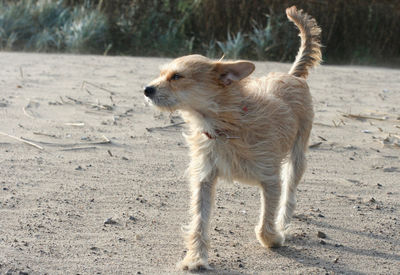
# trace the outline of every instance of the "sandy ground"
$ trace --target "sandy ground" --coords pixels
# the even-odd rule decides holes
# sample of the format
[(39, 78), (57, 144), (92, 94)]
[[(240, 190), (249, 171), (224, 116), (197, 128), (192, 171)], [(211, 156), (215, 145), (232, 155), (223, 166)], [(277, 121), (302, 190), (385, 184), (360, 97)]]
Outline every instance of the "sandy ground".
[[(188, 158), (179, 116), (161, 113), (144, 104), (142, 87), (158, 74), (158, 67), (168, 59), (144, 58), (0, 53), (0, 274), (176, 274), (175, 265), (185, 254), (180, 227), (189, 221), (188, 208), (189, 192), (184, 173)], [(309, 81), (315, 103), (316, 117), (310, 144), (314, 145), (308, 153), (308, 169), (299, 188), (299, 203), (288, 240), (282, 248), (271, 250), (262, 249), (255, 237), (254, 228), (259, 214), (259, 197), (257, 188), (238, 184), (219, 183), (215, 210), (211, 225), (210, 262), (215, 274), (398, 274), (400, 267), (400, 142), (400, 71), (392, 69), (345, 66), (322, 66), (312, 72)], [(259, 62), (255, 74), (259, 76), (271, 71), (288, 71), (289, 64)], [(26, 138), (41, 146), (42, 150), (3, 134)], [(349, 114), (371, 116), (365, 120), (342, 116)], [(318, 236), (318, 231), (325, 233), (325, 239)], [(177, 124), (166, 128), (153, 128)]]

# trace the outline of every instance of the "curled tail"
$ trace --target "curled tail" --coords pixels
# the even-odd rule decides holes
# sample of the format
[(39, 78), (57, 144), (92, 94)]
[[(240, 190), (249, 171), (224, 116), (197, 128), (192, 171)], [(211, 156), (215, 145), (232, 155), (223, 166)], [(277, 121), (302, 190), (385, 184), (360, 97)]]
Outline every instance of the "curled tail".
[(286, 9), (286, 13), (289, 20), (293, 22), (297, 26), (300, 31), (301, 45), (297, 55), (295, 61), (288, 73), (297, 77), (307, 78), (309, 69), (318, 65), (322, 60), (320, 38), (321, 30), (318, 26), (316, 20), (305, 13), (301, 10), (298, 11), (296, 7), (292, 5), (292, 7)]

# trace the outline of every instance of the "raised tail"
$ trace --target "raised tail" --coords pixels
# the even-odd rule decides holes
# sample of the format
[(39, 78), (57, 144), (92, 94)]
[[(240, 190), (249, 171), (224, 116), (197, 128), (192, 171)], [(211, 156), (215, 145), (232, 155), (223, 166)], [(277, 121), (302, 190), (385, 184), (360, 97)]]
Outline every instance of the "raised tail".
[(295, 60), (289, 72), (289, 74), (293, 75), (297, 77), (307, 78), (309, 69), (318, 65), (322, 60), (321, 48), (320, 39), (321, 29), (319, 28), (315, 19), (310, 17), (307, 13), (303, 13), (303, 11), (298, 9), (294, 6), (286, 9), (286, 13), (289, 20), (293, 22), (297, 26), (300, 31), (301, 45)]

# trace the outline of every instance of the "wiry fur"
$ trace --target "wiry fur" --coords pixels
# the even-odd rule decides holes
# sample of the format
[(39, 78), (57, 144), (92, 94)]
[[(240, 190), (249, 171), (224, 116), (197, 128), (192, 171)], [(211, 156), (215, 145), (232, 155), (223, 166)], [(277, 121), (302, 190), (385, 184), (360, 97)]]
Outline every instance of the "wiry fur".
[(191, 161), (189, 167), (190, 183), (192, 195), (191, 202), (192, 220), (186, 229), (185, 240), (188, 251), (180, 266), (184, 269), (192, 269), (208, 268), (208, 225), (214, 198), (216, 181), (220, 178), (230, 181), (237, 181), (254, 185), (260, 187), (261, 210), (259, 223), (256, 227), (256, 235), (261, 244), (266, 247), (278, 247), (284, 242), (284, 233), (291, 219), (296, 203), (296, 188), (304, 172), (305, 166), (305, 154), (313, 119), (313, 112), (311, 96), (305, 79), (308, 68), (317, 64), (318, 45), (311, 41), (317, 37), (315, 31), (308, 31), (310, 27), (315, 30), (315, 21), (293, 7), (288, 10), (288, 14), (296, 23), (301, 31), (302, 48), (290, 73), (269, 73), (267, 77), (255, 78), (246, 77), (254, 71), (254, 65), (247, 61), (226, 62), (214, 61), (199, 55), (186, 56), (176, 59), (162, 68), (160, 77), (151, 82), (145, 91), (146, 96), (160, 109), (170, 111), (179, 110), (187, 124), (189, 129), (186, 139), (190, 147)]
[(289, 19), (298, 27), (300, 31), (299, 35), (301, 38), (301, 44), (300, 48), (293, 65), (289, 72), (291, 74), (295, 76), (300, 77), (306, 78), (308, 75), (308, 70), (313, 67), (319, 64), (322, 59), (320, 40), (321, 29), (318, 26), (315, 19), (312, 18), (301, 10), (297, 11), (296, 7), (293, 6), (285, 10)]

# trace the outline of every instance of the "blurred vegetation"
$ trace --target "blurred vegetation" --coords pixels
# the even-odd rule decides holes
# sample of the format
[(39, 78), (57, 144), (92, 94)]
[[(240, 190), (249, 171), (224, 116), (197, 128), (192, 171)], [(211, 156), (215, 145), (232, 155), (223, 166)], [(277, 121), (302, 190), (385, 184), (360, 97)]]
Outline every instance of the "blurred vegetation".
[(103, 52), (108, 48), (108, 34), (110, 30), (108, 20), (105, 14), (95, 9), (88, 9), (82, 6), (70, 7), (65, 6), (62, 1), (6, 1), (1, 4), (0, 9), (0, 48), (7, 50), (19, 50), (49, 52), (54, 51), (64, 51), (80, 53)]
[(298, 30), (286, 19), (285, 8), (294, 5), (304, 10), (315, 18), (323, 30), (322, 39), (324, 58), (327, 63), (375, 64), (389, 63), (400, 66), (400, 1), (396, 0), (296, 0), (162, 0), (61, 0), (57, 1), (45, 0), (22, 0), (18, 1), (0, 0), (0, 49), (10, 50), (87, 53), (122, 55), (161, 56), (177, 56), (196, 52), (215, 58), (225, 55), (230, 58), (243, 58), (263, 60), (293, 61), (299, 47)]

